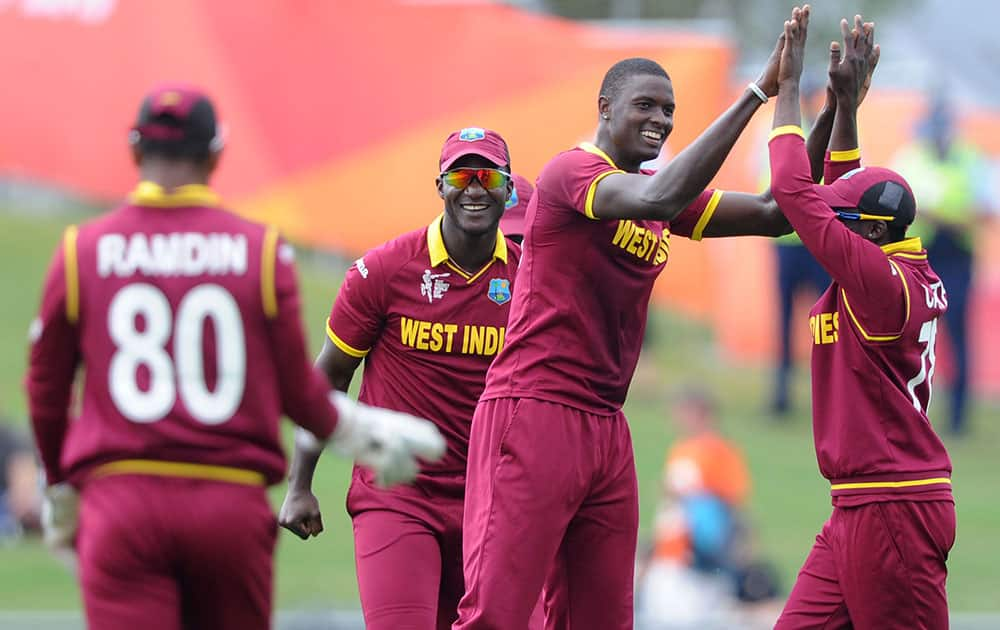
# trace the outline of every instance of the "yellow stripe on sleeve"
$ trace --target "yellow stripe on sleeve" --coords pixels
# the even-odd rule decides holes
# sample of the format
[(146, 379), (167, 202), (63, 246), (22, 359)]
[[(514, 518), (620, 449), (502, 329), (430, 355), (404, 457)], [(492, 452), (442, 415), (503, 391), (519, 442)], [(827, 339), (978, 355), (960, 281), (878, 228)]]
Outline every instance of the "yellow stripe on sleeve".
[(716, 189), (713, 193), (709, 201), (694, 228), (690, 237), (692, 240), (699, 241), (703, 238), (703, 231), (711, 219), (723, 195), (724, 191)]
[(278, 238), (278, 230), (273, 227), (268, 227), (263, 240), (261, 259), (261, 294), (264, 314), (269, 319), (276, 318), (278, 309), (275, 282), (276, 251)]
[(612, 174), (619, 173), (624, 173), (624, 170), (616, 169), (599, 174), (591, 183), (588, 189), (585, 204), (585, 215), (589, 218), (595, 220), (600, 220), (599, 217), (596, 217), (593, 211), (593, 203), (596, 193), (596, 189), (599, 182), (606, 177)]
[(777, 137), (783, 135), (793, 134), (805, 139), (805, 135), (801, 127), (797, 125), (785, 125), (773, 128), (768, 137), (768, 142)]
[(842, 162), (860, 160), (861, 155), (860, 152), (860, 148), (856, 148), (850, 150), (830, 151), (830, 159), (834, 162)]
[(329, 319), (328, 317), (326, 326), (327, 336), (331, 342), (347, 355), (357, 358), (362, 358), (366, 356), (370, 350), (363, 350), (357, 349), (347, 343), (337, 336), (331, 328)]
[(79, 319), (79, 278), (77, 245), (78, 227), (72, 224), (64, 231), (64, 267), (66, 298), (66, 318), (72, 324), (77, 324)]

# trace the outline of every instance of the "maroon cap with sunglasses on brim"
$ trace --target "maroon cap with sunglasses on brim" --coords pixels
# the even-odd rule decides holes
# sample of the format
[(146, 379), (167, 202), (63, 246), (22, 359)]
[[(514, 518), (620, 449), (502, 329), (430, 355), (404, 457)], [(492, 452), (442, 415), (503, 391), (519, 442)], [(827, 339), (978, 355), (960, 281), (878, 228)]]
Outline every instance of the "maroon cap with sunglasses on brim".
[(467, 127), (450, 134), (443, 145), (440, 160), (440, 168), (442, 172), (447, 171), (453, 163), (463, 156), (472, 154), (481, 156), (489, 160), (498, 166), (509, 166), (510, 160), (507, 145), (503, 138), (495, 131), (477, 127)]
[(514, 182), (514, 190), (509, 199), (499, 223), (499, 227), (504, 234), (510, 236), (523, 236), (525, 232), (525, 215), (528, 204), (534, 193), (534, 187), (528, 179), (514, 172), (511, 176)]
[(156, 87), (146, 95), (142, 102), (133, 130), (133, 142), (140, 139), (164, 142), (221, 143), (214, 106), (206, 95), (191, 86), (180, 84), (165, 84)]
[(916, 212), (915, 197), (909, 185), (901, 175), (890, 169), (879, 167), (862, 167), (846, 173), (829, 185), (814, 185), (813, 189), (841, 218), (859, 220), (883, 220), (891, 226), (908, 226), (913, 222)]

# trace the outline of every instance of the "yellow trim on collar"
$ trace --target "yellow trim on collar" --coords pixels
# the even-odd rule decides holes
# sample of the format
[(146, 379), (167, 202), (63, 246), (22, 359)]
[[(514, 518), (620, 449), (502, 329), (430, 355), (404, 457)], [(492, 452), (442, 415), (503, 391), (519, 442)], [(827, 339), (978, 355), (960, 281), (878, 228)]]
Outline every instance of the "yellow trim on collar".
[(842, 162), (860, 160), (861, 155), (860, 152), (860, 148), (854, 148), (856, 149), (844, 150), (830, 151), (830, 160), (833, 162)]
[(64, 269), (66, 296), (65, 301), (66, 318), (69, 323), (74, 325), (78, 323), (79, 317), (79, 281), (77, 243), (78, 228), (74, 225), (67, 227), (64, 233)]
[(797, 135), (805, 140), (805, 135), (801, 127), (797, 125), (784, 125), (772, 129), (768, 137), (768, 142), (781, 135)]
[(702, 240), (703, 236), (703, 231), (708, 224), (715, 211), (718, 204), (721, 201), (724, 191), (716, 189), (713, 193), (703, 212), (692, 231), (691, 240), (698, 241)]
[(890, 255), (901, 252), (918, 253), (923, 250), (922, 242), (920, 237), (911, 237), (903, 240), (881, 246), (881, 248), (885, 254)]
[[(429, 253), (431, 266), (435, 267), (449, 260), (450, 256), (446, 248), (441, 230), (441, 225), (443, 220), (444, 214), (442, 213), (435, 218), (428, 228), (427, 233), (427, 242)], [(505, 263), (508, 261), (508, 249), (506, 243), (505, 236), (498, 227), (493, 257)]]
[(597, 155), (603, 159), (616, 169), (620, 170), (616, 163), (601, 149), (594, 144), (589, 142), (582, 142), (577, 147), (591, 154)]
[(220, 204), (220, 197), (207, 186), (199, 184), (190, 184), (177, 187), (168, 193), (159, 184), (149, 181), (141, 181), (129, 196), (130, 203), (141, 206), (161, 208), (184, 207), (215, 206)]

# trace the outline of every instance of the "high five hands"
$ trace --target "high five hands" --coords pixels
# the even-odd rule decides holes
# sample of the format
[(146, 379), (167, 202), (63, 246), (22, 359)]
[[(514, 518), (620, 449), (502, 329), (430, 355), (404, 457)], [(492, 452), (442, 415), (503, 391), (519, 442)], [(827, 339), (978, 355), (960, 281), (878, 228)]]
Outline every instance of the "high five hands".
[[(845, 18), (840, 21), (843, 42), (831, 42), (829, 51), (830, 57), (828, 70), (829, 80), (827, 91), (828, 106), (835, 107), (838, 100), (856, 107), (863, 101), (871, 84), (872, 75), (880, 58), (880, 47), (874, 43), (874, 22), (863, 22), (861, 15), (855, 15), (853, 28)], [(785, 21), (783, 32), (779, 39), (780, 61), (776, 77), (779, 89), (783, 83), (793, 82), (797, 85), (801, 76), (811, 7), (806, 5), (793, 9), (790, 19)]]
[(854, 28), (850, 28), (847, 19), (842, 19), (840, 25), (844, 44), (835, 41), (830, 43), (830, 61), (828, 70), (829, 82), (829, 89), (838, 101), (850, 103), (856, 107), (861, 104), (871, 84), (872, 75), (878, 62), (880, 54), (880, 47), (874, 43), (874, 22), (862, 22), (861, 15), (854, 15)]

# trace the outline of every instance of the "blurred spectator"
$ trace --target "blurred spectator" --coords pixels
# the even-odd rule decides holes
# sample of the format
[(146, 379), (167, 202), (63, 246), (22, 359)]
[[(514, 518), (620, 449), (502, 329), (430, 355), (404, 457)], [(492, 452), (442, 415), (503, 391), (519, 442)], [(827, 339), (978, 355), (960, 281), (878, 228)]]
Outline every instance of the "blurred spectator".
[[(808, 291), (810, 303), (823, 293), (830, 284), (830, 277), (802, 243), (797, 234), (793, 232), (773, 240), (773, 247), (777, 264), (778, 309), (779, 317), (779, 354), (771, 406), (772, 412), (779, 417), (787, 414), (791, 408), (790, 393), (792, 366), (791, 322), (795, 298)], [(808, 133), (816, 117), (824, 91), (824, 83), (803, 80), (802, 91), (803, 113), (803, 130)], [(770, 174), (766, 151), (767, 143), (761, 142), (764, 149), (763, 166), (765, 170), (764, 188), (770, 185)]]
[(931, 264), (941, 278), (947, 293), (948, 307), (944, 315), (955, 363), (951, 387), (949, 417), (950, 429), (954, 434), (962, 433), (966, 426), (970, 350), (967, 339), (968, 307), (973, 278), (975, 225), (988, 213), (990, 189), (988, 164), (974, 147), (957, 135), (955, 110), (942, 89), (930, 95), (926, 114), (919, 123), (914, 141), (899, 151), (893, 165), (912, 185), (920, 212), (910, 231), (912, 235), (921, 237)]
[(642, 560), (637, 574), (639, 615), (643, 628), (694, 627), (731, 618), (740, 603), (764, 601), (777, 595), (776, 576), (770, 567), (752, 559), (751, 536), (743, 513), (750, 490), (750, 476), (742, 452), (718, 433), (714, 399), (701, 391), (687, 391), (673, 404), (672, 417), (679, 436), (668, 452), (663, 475), (663, 492), (654, 527), (654, 540), (647, 557)]
[(40, 470), (30, 443), (0, 419), (0, 539), (14, 537), (25, 531), (38, 531), (40, 527), (40, 512), (42, 499), (39, 483)]
[(534, 187), (528, 179), (518, 174), (514, 173), (512, 177), (514, 181), (514, 190), (506, 204), (504, 213), (501, 218), (499, 226), (503, 234), (520, 245), (523, 241), (525, 230), (525, 221), (527, 207), (534, 193)]

